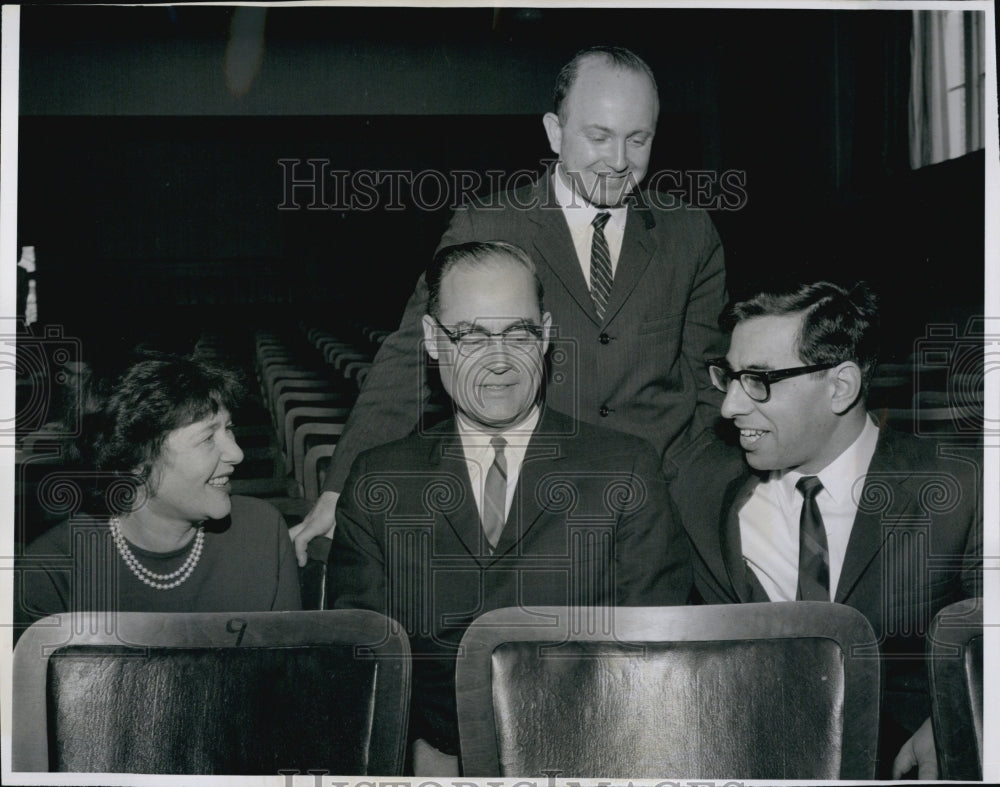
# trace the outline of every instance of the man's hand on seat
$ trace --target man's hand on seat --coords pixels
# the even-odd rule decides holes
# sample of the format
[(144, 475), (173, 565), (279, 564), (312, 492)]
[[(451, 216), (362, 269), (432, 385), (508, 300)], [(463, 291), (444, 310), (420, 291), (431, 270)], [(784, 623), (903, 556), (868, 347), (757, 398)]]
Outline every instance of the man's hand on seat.
[(423, 739), (416, 739), (413, 744), (413, 775), (418, 776), (449, 777), (455, 777), (459, 776), (458, 756), (454, 755), (449, 755), (437, 749)]
[(892, 775), (894, 779), (900, 779), (916, 765), (918, 771), (918, 780), (936, 780), (938, 776), (938, 766), (931, 720), (929, 716), (921, 726), (902, 747), (893, 764)]
[(335, 525), (335, 513), (339, 492), (325, 491), (320, 496), (311, 510), (302, 522), (289, 529), (289, 534), (293, 541), (297, 559), (299, 566), (305, 566), (307, 559), (307, 548), (310, 541), (317, 536), (328, 536), (332, 538)]

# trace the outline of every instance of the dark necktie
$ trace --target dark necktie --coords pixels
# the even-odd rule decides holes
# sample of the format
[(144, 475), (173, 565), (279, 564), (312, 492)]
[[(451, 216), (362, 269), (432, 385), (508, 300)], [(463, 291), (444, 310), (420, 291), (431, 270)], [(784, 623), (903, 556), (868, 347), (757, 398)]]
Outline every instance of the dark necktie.
[(505, 516), (507, 481), (507, 470), (504, 452), (506, 441), (501, 437), (495, 437), (490, 441), (495, 453), (494, 460), (490, 467), (486, 477), (483, 502), (482, 524), (485, 537), (490, 546), (491, 553), (495, 549), (498, 542), (505, 523)]
[(816, 476), (806, 476), (797, 481), (796, 488), (804, 498), (800, 518), (799, 577), (798, 582), (797, 599), (813, 601), (829, 601), (830, 597), (828, 545), (823, 520), (816, 501), (816, 496), (823, 488), (822, 484)]
[(591, 293), (595, 306), (598, 318), (602, 320), (609, 297), (612, 284), (612, 272), (610, 251), (604, 231), (605, 226), (610, 218), (610, 212), (599, 212), (591, 222), (594, 228), (592, 242), (590, 269)]

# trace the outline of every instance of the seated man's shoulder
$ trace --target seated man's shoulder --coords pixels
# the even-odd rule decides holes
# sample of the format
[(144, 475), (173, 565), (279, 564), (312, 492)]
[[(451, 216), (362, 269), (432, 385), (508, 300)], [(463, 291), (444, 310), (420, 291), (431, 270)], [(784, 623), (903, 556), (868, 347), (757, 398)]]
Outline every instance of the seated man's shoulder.
[(927, 436), (920, 436), (883, 426), (880, 431), (879, 444), (876, 455), (882, 462), (893, 468), (905, 468), (907, 473), (918, 479), (930, 474), (945, 474), (963, 486), (976, 483), (982, 468), (982, 454), (977, 445), (969, 444), (964, 446)]
[(551, 409), (547, 411), (543, 424), (536, 432), (536, 440), (561, 439), (573, 447), (574, 452), (605, 464), (627, 462), (630, 466), (639, 458), (656, 457), (654, 448), (648, 441), (638, 436), (611, 428), (588, 423)]
[(702, 477), (707, 471), (715, 474), (730, 475), (745, 470), (744, 453), (738, 444), (724, 438), (713, 429), (705, 429), (681, 450), (668, 460), (668, 476), (682, 481), (693, 476)]
[(459, 441), (452, 418), (426, 429), (414, 432), (402, 438), (367, 449), (358, 454), (354, 467), (363, 467), (369, 471), (411, 467), (427, 459), (442, 440), (450, 440)]

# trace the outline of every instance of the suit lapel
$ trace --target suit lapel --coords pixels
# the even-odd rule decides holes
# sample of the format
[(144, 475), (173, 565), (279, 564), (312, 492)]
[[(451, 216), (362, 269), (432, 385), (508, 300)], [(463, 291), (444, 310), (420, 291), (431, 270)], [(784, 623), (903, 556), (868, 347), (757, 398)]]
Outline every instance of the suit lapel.
[[(876, 450), (866, 474), (857, 514), (853, 524), (835, 597), (836, 602), (845, 603), (883, 547), (888, 536), (898, 524), (903, 513), (910, 510), (914, 498), (898, 475), (908, 464), (899, 457), (890, 436), (884, 429), (880, 435)], [(886, 502), (877, 508), (867, 501)]]
[(546, 511), (540, 499), (538, 486), (541, 479), (555, 470), (559, 461), (564, 457), (562, 442), (565, 431), (553, 425), (553, 417), (550, 411), (543, 409), (542, 415), (527, 448), (520, 471), (509, 515), (493, 557), (497, 559), (518, 548)]
[(654, 237), (650, 230), (655, 224), (654, 217), (647, 207), (641, 204), (641, 194), (639, 204), (629, 206), (624, 237), (605, 314), (605, 323), (610, 322), (616, 314), (623, 307), (653, 258), (657, 245)]
[(751, 590), (750, 576), (752, 573), (747, 567), (743, 557), (739, 521), (739, 512), (750, 498), (761, 479), (753, 474), (747, 474), (739, 477), (730, 483), (725, 492), (719, 525), (720, 529), (719, 535), (722, 559), (729, 584), (738, 600), (744, 602), (761, 599), (754, 598), (757, 594)]
[[(491, 559), (483, 545), (484, 537), (475, 497), (473, 493), (461, 441), (453, 420), (439, 439), (432, 441), (431, 454), (428, 458), (432, 470), (459, 479), (461, 484), (461, 497), (458, 506), (453, 509), (443, 507), (435, 512), (435, 529), (442, 537), (451, 532), (467, 553), (480, 565), (484, 565)], [(435, 549), (437, 554), (449, 554), (451, 549)]]
[(538, 206), (527, 214), (535, 226), (533, 241), (536, 253), (547, 262), (548, 266), (583, 311), (596, 323), (596, 313), (577, 255), (570, 231), (562, 211), (551, 192), (551, 178), (554, 174), (551, 170), (540, 179), (536, 194)]

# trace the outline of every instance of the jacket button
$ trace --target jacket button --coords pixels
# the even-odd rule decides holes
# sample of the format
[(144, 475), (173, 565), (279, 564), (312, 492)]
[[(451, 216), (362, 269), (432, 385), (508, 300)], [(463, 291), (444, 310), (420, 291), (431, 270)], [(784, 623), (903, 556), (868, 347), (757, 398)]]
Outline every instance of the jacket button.
[(601, 333), (599, 337), (599, 342), (604, 345), (606, 345), (610, 342), (611, 338), (607, 333)]
[(602, 406), (599, 411), (600, 416), (602, 417), (606, 417), (611, 413), (610, 409), (606, 406)]

